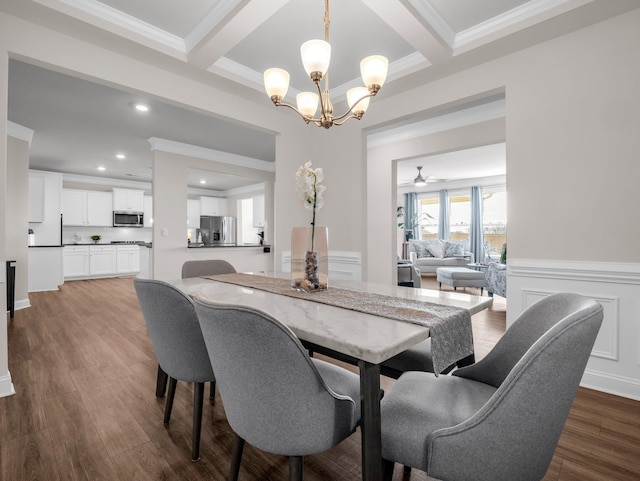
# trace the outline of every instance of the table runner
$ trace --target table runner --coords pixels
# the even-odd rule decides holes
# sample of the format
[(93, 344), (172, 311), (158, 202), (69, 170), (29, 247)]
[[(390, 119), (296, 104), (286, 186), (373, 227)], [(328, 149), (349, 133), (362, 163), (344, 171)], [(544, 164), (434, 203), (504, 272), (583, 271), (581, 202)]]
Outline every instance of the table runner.
[(300, 299), (321, 303), (333, 306), (428, 327), (430, 331), (434, 369), (436, 376), (444, 369), (459, 360), (473, 354), (473, 339), (470, 314), (466, 309), (426, 302), (341, 288), (332, 287), (326, 290), (309, 293), (297, 291), (291, 288), (290, 280), (286, 279), (241, 273), (232, 273), (219, 275), (201, 276), (206, 279), (234, 284)]

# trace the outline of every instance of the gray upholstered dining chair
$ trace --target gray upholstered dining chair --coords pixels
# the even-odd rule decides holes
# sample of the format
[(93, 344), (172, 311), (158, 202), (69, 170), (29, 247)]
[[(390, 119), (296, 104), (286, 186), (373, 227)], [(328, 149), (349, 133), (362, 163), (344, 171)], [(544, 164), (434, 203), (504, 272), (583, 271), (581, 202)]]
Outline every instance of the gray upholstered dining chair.
[(603, 318), (603, 309), (597, 302), (577, 294), (561, 293), (546, 297), (525, 310), (486, 357), (472, 365), (454, 371), (452, 375), (436, 377), (424, 373), (410, 372), (403, 374), (381, 402), (382, 432), (382, 454), (384, 459), (386, 479), (391, 479), (394, 461), (426, 471), (429, 476), (445, 481), (513, 481), (539, 480), (544, 477), (552, 458)]
[[(385, 361), (380, 366), (381, 374), (392, 378), (397, 379), (404, 373), (408, 371), (420, 371), (432, 373), (434, 372), (433, 360), (431, 346), (431, 339), (429, 338), (420, 342)], [(443, 375), (449, 373), (456, 365), (451, 365), (442, 371)]]
[(182, 278), (187, 278), (211, 275), (231, 273), (237, 272), (235, 268), (228, 261), (220, 259), (208, 259), (204, 260), (194, 260), (185, 262), (182, 267)]
[[(237, 272), (235, 268), (228, 261), (219, 259), (207, 259), (205, 260), (197, 260), (187, 261), (183, 264), (181, 277), (184, 278), (198, 277), (208, 275), (224, 274)], [(156, 397), (163, 397), (166, 391), (168, 376), (158, 364), (156, 387)], [(215, 382), (212, 382), (210, 388), (209, 400), (214, 400), (215, 396)]]
[(360, 386), (359, 376), (338, 366), (309, 357), (299, 340), (289, 328), (265, 313), (246, 307), (209, 303), (196, 296), (196, 308), (204, 337), (217, 378), (218, 386), (229, 424), (236, 434), (230, 471), (228, 480), (237, 480), (245, 441), (264, 451), (289, 457), (290, 479), (302, 480), (303, 456), (324, 451), (336, 445), (353, 433), (360, 419)]
[(190, 298), (171, 285), (161, 281), (135, 278), (134, 285), (159, 365), (163, 371), (170, 376), (169, 390), (165, 406), (164, 424), (169, 424), (177, 382), (179, 380), (194, 383), (194, 400), (192, 446), (192, 461), (199, 461), (201, 426), (205, 382), (215, 383), (215, 378), (204, 341), (193, 302)]

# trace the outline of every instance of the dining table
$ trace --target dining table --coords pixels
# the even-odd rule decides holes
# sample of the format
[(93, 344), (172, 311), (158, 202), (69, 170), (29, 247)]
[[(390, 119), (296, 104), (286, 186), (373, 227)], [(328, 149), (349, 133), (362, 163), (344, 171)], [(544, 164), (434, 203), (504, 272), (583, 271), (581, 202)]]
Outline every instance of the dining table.
[[(360, 381), (362, 460), (362, 480), (378, 481), (383, 479), (382, 460), (380, 402), (380, 365), (388, 359), (431, 336), (434, 344), (434, 327), (395, 318), (394, 309), (402, 313), (407, 305), (421, 309), (442, 309), (463, 314), (469, 325), (465, 329), (471, 331), (470, 316), (492, 305), (493, 299), (459, 292), (420, 289), (349, 280), (333, 280), (324, 294), (324, 299), (355, 299), (353, 305), (323, 301), (315, 292), (306, 293), (295, 291), (287, 284), (286, 273), (259, 272), (234, 275), (208, 276), (175, 280), (170, 283), (191, 297), (198, 296), (207, 301), (246, 306), (262, 311), (288, 326), (308, 350), (358, 365)], [(360, 308), (371, 300), (382, 308), (373, 310)], [(287, 290), (270, 289), (274, 282), (282, 289), (283, 282)], [(443, 318), (441, 325), (446, 327), (448, 320)], [(365, 296), (367, 301), (360, 301), (358, 296)], [(465, 359), (473, 359), (472, 351)]]

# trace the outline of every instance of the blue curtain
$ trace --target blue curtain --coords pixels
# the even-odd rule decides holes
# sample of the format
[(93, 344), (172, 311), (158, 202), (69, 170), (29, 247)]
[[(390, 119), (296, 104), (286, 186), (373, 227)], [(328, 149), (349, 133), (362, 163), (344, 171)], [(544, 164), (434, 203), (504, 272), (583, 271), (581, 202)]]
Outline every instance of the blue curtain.
[(444, 240), (450, 240), (450, 222), (449, 224), (450, 215), (448, 191), (445, 189), (439, 190), (439, 208), (438, 231), (438, 238)]
[(405, 228), (405, 232), (411, 232), (413, 239), (419, 239), (419, 229), (417, 226), (411, 230), (410, 228), (414, 220), (418, 218), (418, 201), (416, 192), (404, 193), (404, 198), (405, 206), (404, 204), (405, 213), (404, 220)]
[(479, 186), (473, 186), (471, 189), (471, 213), (470, 236), (470, 250), (474, 255), (475, 262), (482, 262), (484, 258), (483, 218), (482, 197), (482, 188)]

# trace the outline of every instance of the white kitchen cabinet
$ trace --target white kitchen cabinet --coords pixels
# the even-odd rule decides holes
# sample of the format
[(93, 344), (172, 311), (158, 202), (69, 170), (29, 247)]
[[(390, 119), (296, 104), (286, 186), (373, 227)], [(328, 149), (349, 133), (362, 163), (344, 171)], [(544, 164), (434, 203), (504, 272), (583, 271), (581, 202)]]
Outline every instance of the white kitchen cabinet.
[(264, 227), (265, 213), (265, 204), (264, 195), (260, 195), (262, 196), (257, 196), (252, 198), (253, 204), (253, 226), (260, 228)]
[(223, 216), (227, 215), (227, 198), (212, 197), (202, 196), (200, 199), (200, 215), (219, 216)]
[(87, 208), (86, 203), (86, 191), (63, 189), (62, 196), (62, 203), (63, 225), (66, 226), (86, 226), (86, 212)]
[(89, 246), (65, 246), (62, 251), (63, 255), (63, 274), (64, 278), (83, 277), (89, 276)]
[(140, 251), (141, 247), (137, 245), (133, 245), (129, 246), (116, 246), (116, 274), (132, 273), (136, 273), (140, 271)]
[(187, 202), (188, 220), (187, 218), (188, 228), (192, 229), (196, 229), (200, 228), (201, 203), (200, 199), (188, 199)]
[(112, 205), (112, 194), (108, 192), (99, 192), (87, 191), (87, 226), (113, 226)]
[(87, 191), (70, 189), (63, 189), (62, 202), (63, 225), (68, 226), (85, 226), (108, 227), (113, 225), (112, 214), (112, 194), (108, 192)]
[(106, 246), (89, 246), (89, 274), (92, 276), (113, 275), (116, 271), (116, 246)]
[(113, 188), (113, 211), (123, 211), (144, 212), (144, 191), (140, 190)]
[(143, 218), (144, 227), (149, 227), (149, 228), (153, 226), (153, 201), (152, 196), (144, 196), (143, 201), (144, 208), (143, 213), (144, 217)]
[(28, 189), (28, 208), (29, 222), (40, 223), (44, 221), (45, 189), (45, 179), (44, 175), (31, 173), (29, 174)]

